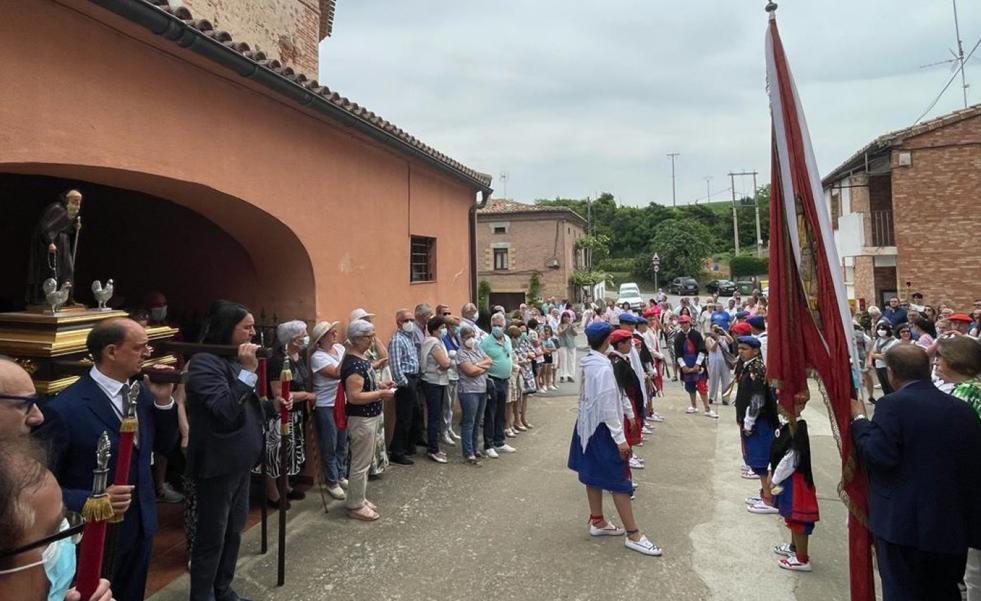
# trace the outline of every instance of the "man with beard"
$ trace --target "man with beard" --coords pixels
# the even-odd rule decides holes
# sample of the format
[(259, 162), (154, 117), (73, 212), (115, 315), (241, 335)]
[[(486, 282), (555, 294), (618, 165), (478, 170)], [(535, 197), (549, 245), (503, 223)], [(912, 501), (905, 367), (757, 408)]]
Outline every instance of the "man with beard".
[(28, 260), (28, 279), (25, 299), (28, 305), (47, 305), (42, 285), (49, 278), (55, 279), (59, 286), (65, 282), (74, 283), (74, 260), (72, 244), (73, 238), (77, 238), (81, 225), (78, 216), (83, 196), (78, 190), (72, 189), (61, 195), (58, 201), (50, 204), (45, 208), (33, 232)]

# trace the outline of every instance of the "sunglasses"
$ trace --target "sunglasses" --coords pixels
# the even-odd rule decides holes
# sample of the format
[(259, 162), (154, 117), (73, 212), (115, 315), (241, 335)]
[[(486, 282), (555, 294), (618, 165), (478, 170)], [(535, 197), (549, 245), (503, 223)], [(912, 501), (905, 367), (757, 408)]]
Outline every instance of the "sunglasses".
[(0, 400), (12, 402), (19, 404), (21, 409), (26, 413), (29, 413), (33, 407), (39, 404), (41, 397), (38, 393), (28, 395), (16, 395), (0, 394)]
[(84, 519), (82, 515), (71, 511), (67, 511), (64, 516), (68, 523), (68, 528), (62, 530), (57, 533), (12, 549), (0, 551), (0, 557), (4, 558), (8, 557), (12, 557), (33, 549), (47, 546), (53, 543), (66, 538), (70, 538), (73, 545), (77, 545), (81, 540), (84, 527)]

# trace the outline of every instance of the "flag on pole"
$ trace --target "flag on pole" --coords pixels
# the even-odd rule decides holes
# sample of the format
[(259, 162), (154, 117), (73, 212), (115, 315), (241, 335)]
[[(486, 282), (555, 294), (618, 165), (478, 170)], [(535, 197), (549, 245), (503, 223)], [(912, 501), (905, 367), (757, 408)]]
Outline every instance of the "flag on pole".
[(842, 479), (837, 490), (849, 511), (848, 529), (851, 601), (871, 601), (875, 598), (871, 558), (871, 535), (867, 528), (868, 496), (867, 480), (855, 456), (850, 435), (850, 401), (857, 388), (858, 367), (851, 313), (846, 300), (840, 263), (834, 244), (831, 222), (800, 101), (780, 37), (775, 17), (776, 4), (768, 4), (769, 26), (766, 38), (767, 83), (772, 121), (769, 282), (767, 375), (777, 392), (781, 413), (793, 421), (795, 398), (807, 391), (806, 376), (814, 372), (820, 377), (842, 463)]

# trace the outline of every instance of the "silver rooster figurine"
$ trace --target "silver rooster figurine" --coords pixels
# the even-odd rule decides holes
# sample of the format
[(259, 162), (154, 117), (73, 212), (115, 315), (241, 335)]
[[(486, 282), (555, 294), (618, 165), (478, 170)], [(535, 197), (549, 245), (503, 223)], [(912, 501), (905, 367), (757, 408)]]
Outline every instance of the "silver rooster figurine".
[(98, 310), (103, 311), (111, 310), (105, 305), (113, 295), (114, 287), (114, 282), (112, 278), (107, 280), (105, 287), (103, 287), (99, 279), (92, 282), (91, 289), (93, 294), (98, 304)]
[(56, 313), (58, 309), (67, 302), (71, 286), (71, 282), (67, 281), (62, 284), (60, 289), (58, 289), (57, 281), (53, 278), (47, 278), (42, 285), (42, 290), (45, 295), (45, 299), (47, 303), (51, 308), (52, 314)]

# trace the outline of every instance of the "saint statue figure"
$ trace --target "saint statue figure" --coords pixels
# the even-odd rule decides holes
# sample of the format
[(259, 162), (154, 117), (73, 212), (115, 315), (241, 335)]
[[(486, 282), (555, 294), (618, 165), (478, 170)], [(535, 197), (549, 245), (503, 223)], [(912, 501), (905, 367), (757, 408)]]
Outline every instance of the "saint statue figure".
[(25, 298), (28, 305), (46, 305), (46, 300), (42, 285), (49, 277), (55, 279), (59, 287), (66, 282), (74, 283), (75, 245), (81, 225), (78, 215), (81, 207), (82, 195), (78, 190), (72, 189), (60, 195), (59, 200), (50, 204), (45, 208), (33, 233), (29, 255), (27, 288)]

